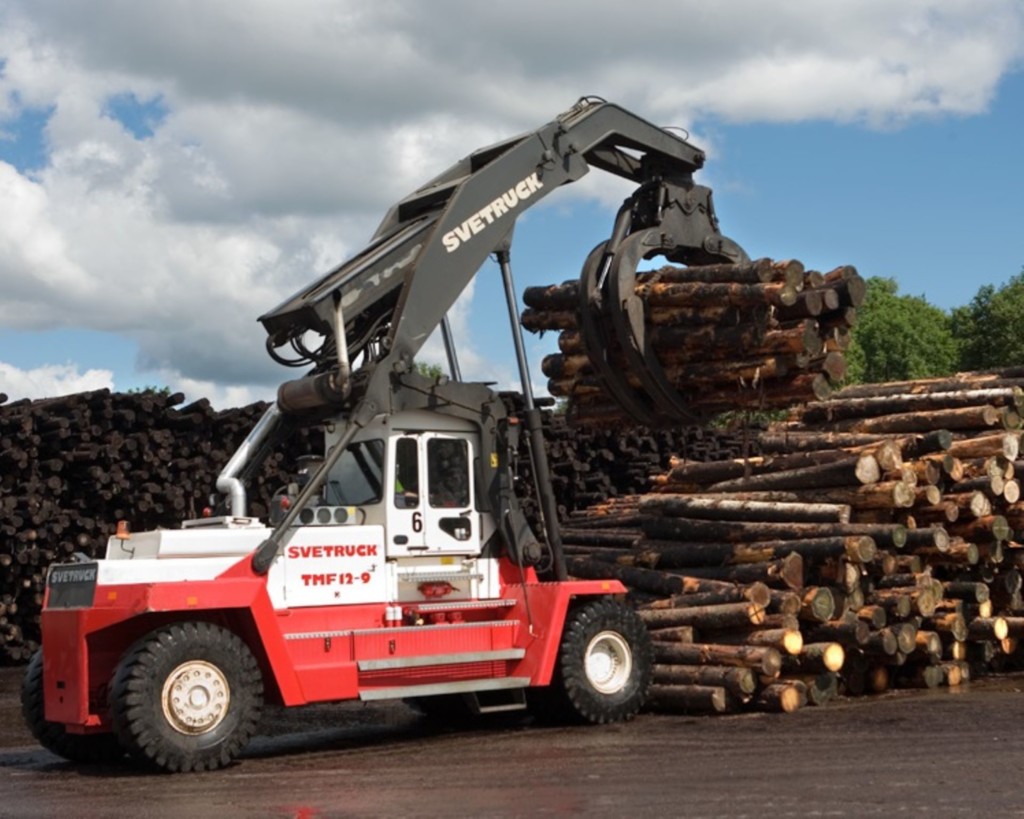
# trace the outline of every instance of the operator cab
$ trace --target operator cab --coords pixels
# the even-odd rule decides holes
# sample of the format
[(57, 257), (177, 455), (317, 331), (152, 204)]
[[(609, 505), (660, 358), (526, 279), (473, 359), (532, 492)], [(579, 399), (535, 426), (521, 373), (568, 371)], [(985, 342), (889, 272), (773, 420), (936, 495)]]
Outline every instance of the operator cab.
[[(479, 509), (476, 477), (479, 457), (479, 436), (472, 423), (441, 414), (419, 410), (379, 417), (358, 434), (329, 473), (323, 492), (321, 507), (313, 508), (306, 518), (315, 518), (318, 509), (355, 509), (350, 522), (384, 526), (388, 558), (400, 558), (421, 555), (478, 555), (490, 532)], [(327, 429), (327, 449), (343, 434), (343, 428)], [(338, 522), (333, 514), (324, 516), (325, 521)]]

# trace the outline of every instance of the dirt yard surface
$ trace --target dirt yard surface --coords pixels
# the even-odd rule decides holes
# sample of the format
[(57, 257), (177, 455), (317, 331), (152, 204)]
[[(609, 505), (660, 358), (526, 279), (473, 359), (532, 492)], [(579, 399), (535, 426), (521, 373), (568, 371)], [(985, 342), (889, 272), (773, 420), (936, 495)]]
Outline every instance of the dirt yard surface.
[(268, 714), (261, 733), (237, 765), (209, 774), (159, 775), (124, 767), (76, 767), (39, 748), (23, 728), (18, 703), (21, 669), (0, 669), (0, 817), (295, 817), (508, 816), (845, 817), (902, 816), (985, 817), (1024, 816), (1024, 675), (992, 678), (953, 690), (897, 693), (804, 709), (792, 715), (751, 714), (709, 718), (645, 714), (628, 724), (603, 727), (547, 727), (508, 723), (457, 730), (434, 726), (403, 706), (321, 706)]

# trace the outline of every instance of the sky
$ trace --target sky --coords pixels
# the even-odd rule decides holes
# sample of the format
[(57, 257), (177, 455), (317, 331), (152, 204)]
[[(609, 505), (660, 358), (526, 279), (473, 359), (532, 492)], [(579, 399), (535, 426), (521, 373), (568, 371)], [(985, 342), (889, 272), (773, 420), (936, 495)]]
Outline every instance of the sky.
[[(923, 296), (944, 310), (968, 303), (981, 286), (1003, 284), (1024, 267), (1024, 1), (1013, 0), (663, 0), (488, 3), (402, 0), (249, 0), (91, 0), (6, 0), (0, 7), (0, 390), (13, 401), (101, 388), (168, 387), (225, 408), (272, 398), (279, 383), (296, 375), (269, 359), (257, 317), (364, 247), (389, 206), (476, 148), (547, 123), (583, 95), (599, 95), (659, 124), (684, 127), (709, 158), (696, 180), (712, 188), (722, 231), (754, 257), (797, 258), (812, 270), (853, 264), (863, 276), (892, 277), (904, 294)], [(518, 289), (576, 278), (589, 249), (608, 237), (616, 208), (630, 191), (623, 181), (596, 171), (525, 212), (517, 224), (511, 259)], [(450, 313), (464, 377), (513, 387), (518, 379), (497, 265), (488, 261)], [(526, 338), (532, 383), (543, 394), (540, 359), (556, 347), (550, 335)], [(437, 337), (419, 356), (428, 363), (445, 363)]]

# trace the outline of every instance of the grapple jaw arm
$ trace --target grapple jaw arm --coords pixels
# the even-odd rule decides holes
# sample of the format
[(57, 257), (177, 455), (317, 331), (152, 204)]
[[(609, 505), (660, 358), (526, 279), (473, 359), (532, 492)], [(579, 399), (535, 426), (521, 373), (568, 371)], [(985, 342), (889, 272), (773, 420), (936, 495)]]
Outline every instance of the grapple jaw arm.
[[(695, 184), (689, 175), (680, 175), (655, 158), (642, 164), (647, 176), (639, 188), (620, 208), (609, 240), (598, 245), (586, 259), (580, 278), (578, 314), (581, 340), (595, 374), (609, 395), (637, 422), (649, 426), (700, 421), (690, 410), (685, 397), (669, 381), (648, 337), (643, 305), (635, 292), (637, 269), (641, 261), (663, 256), (669, 262), (684, 265), (742, 264), (751, 261), (745, 251), (734, 241), (720, 234), (709, 188)], [(626, 370), (611, 361), (611, 351), (621, 351), (628, 365)]]

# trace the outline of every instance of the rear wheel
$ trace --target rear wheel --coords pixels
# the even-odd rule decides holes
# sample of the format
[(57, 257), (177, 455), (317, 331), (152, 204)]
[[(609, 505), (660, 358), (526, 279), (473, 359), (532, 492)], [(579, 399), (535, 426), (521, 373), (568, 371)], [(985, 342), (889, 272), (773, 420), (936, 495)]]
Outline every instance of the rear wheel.
[(589, 602), (571, 611), (567, 617), (554, 676), (548, 689), (533, 690), (531, 699), (539, 715), (547, 718), (570, 719), (594, 723), (607, 723), (631, 719), (644, 704), (652, 673), (653, 652), (646, 628), (634, 611), (616, 601), (606, 598)]
[(68, 760), (84, 763), (97, 763), (112, 762), (123, 756), (124, 750), (113, 733), (89, 734), (79, 734), (69, 733), (63, 724), (46, 721), (44, 707), (43, 664), (42, 652), (37, 650), (31, 658), (22, 682), (21, 699), (23, 716), (33, 736), (45, 749)]
[(262, 677), (252, 652), (236, 634), (213, 624), (198, 622), (165, 626), (140, 639), (122, 658), (113, 681), (111, 700), (114, 723), (120, 741), (133, 757), (158, 768), (170, 771), (214, 770), (230, 763), (245, 746), (255, 731), (262, 709)]

